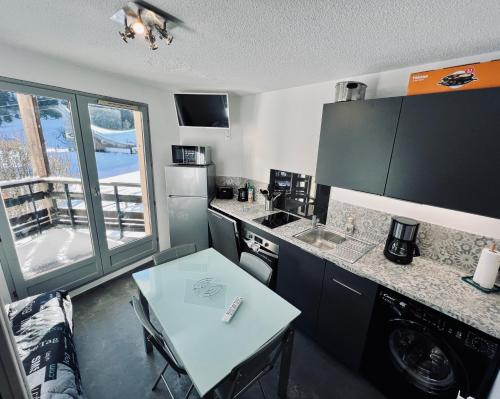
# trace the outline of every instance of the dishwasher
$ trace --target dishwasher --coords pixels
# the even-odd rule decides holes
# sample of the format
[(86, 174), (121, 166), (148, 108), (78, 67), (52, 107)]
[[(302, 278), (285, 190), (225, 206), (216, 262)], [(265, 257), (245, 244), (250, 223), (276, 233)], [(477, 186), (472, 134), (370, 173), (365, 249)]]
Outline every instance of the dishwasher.
[(241, 246), (242, 252), (248, 252), (258, 257), (269, 265), (273, 271), (271, 281), (269, 287), (275, 292), (277, 279), (279, 250), (279, 245), (263, 237), (261, 233), (256, 229), (252, 229), (250, 225), (243, 225), (241, 232)]
[(208, 217), (208, 222), (211, 241), (211, 246), (217, 251), (236, 264), (239, 264), (240, 256), (238, 225), (237, 221), (223, 214), (212, 209), (207, 209)]

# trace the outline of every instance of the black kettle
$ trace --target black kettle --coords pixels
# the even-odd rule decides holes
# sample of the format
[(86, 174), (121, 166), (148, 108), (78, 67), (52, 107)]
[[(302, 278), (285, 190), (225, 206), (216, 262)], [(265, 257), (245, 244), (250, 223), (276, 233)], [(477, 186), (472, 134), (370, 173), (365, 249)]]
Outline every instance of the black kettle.
[(247, 187), (243, 187), (238, 189), (238, 201), (243, 202), (249, 201), (248, 200), (248, 189)]

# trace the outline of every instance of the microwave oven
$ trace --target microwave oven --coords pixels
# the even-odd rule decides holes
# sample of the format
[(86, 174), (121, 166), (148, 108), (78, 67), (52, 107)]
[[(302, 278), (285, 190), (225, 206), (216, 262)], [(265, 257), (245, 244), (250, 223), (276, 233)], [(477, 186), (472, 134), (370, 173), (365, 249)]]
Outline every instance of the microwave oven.
[(207, 165), (212, 162), (211, 157), (211, 151), (210, 147), (202, 146), (172, 145), (172, 162), (175, 164)]

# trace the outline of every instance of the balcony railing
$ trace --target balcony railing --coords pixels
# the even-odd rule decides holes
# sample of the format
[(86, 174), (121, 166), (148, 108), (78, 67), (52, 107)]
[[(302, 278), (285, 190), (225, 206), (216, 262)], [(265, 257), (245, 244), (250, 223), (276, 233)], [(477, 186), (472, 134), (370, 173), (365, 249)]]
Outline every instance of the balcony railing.
[[(80, 179), (52, 177), (38, 177), (5, 182), (0, 182), (0, 189), (14, 235), (18, 239), (39, 233), (46, 229), (60, 225), (69, 226), (74, 228), (88, 226), (89, 222)], [(119, 231), (122, 239), (124, 231), (133, 231), (144, 232), (145, 228), (142, 201), (141, 187), (140, 183), (115, 182), (100, 182), (101, 198), (106, 229)], [(127, 193), (120, 192), (127, 188)]]

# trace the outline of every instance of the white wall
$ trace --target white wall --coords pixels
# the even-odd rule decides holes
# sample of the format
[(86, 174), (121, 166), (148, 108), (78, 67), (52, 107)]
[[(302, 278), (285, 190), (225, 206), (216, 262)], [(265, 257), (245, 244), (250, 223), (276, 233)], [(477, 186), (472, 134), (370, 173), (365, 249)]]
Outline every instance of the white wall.
[(13, 78), (87, 92), (147, 103), (149, 107), (154, 176), (154, 186), (157, 205), (157, 213), (160, 247), (167, 248), (169, 244), (168, 214), (166, 205), (164, 168), (171, 160), (170, 145), (179, 142), (179, 136), (173, 99), (168, 91), (151, 86), (151, 83), (145, 83), (139, 80), (114, 74), (97, 71), (44, 55), (16, 48), (0, 45), (0, 52), (3, 56), (0, 65), (0, 76)]
[(240, 112), (240, 106), (241, 97), (236, 95), (229, 95), (230, 130), (224, 129), (200, 128), (195, 128), (185, 127), (179, 128), (181, 144), (209, 146), (212, 148), (212, 158), (216, 165), (216, 174), (226, 176), (242, 176), (244, 172), (243, 161), (243, 136)]
[[(243, 152), (244, 170), (243, 176), (267, 182), (270, 167), (315, 175), (323, 103), (333, 102), (335, 81), (330, 81), (317, 84), (246, 96), (242, 97), (240, 113), (242, 117), (244, 148)], [(496, 238), (500, 238), (500, 220), (478, 216), (371, 195), (348, 190), (334, 189), (331, 195), (339, 200), (374, 209), (415, 218), (419, 220), (442, 225), (461, 230)], [(347, 78), (339, 80), (360, 80), (368, 85), (366, 98), (376, 98), (405, 95), (409, 76), (413, 72), (500, 58), (500, 52), (496, 52), (477, 56), (389, 71), (381, 73)]]

